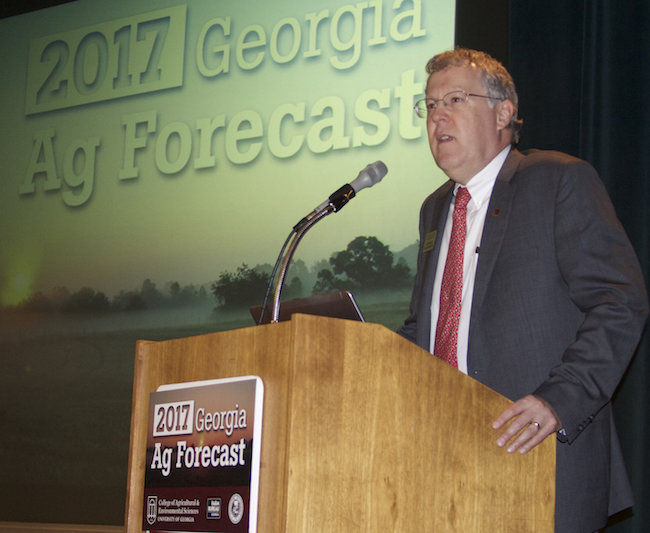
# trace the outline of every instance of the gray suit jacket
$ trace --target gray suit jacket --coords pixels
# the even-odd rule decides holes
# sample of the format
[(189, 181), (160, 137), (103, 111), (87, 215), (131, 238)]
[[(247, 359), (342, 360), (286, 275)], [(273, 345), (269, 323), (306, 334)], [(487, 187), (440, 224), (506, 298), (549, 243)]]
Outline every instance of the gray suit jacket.
[[(591, 532), (605, 525), (607, 516), (632, 505), (632, 497), (611, 413), (610, 400), (637, 346), (648, 312), (647, 294), (638, 260), (616, 216), (606, 191), (593, 168), (585, 162), (558, 152), (533, 151), (525, 153), (512, 150), (498, 175), (490, 200), (481, 242), (472, 304), (468, 345), (468, 374), (514, 401), (531, 393), (543, 398), (557, 413), (564, 427), (558, 435), (556, 479), (556, 531)], [(450, 180), (425, 200), (420, 217), (420, 252), (409, 318), (398, 332), (424, 348), (430, 350), (431, 296), (442, 234), (454, 186)]]

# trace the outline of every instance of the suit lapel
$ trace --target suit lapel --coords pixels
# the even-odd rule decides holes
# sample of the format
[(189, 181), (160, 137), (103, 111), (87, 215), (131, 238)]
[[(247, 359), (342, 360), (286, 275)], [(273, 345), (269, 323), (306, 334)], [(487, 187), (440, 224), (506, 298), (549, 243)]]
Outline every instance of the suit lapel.
[(445, 224), (451, 201), (454, 183), (450, 180), (441, 187), (436, 193), (436, 197), (432, 202), (431, 209), (423, 213), (422, 228), (423, 249), (422, 270), (423, 274), (421, 288), (421, 305), (418, 312), (421, 318), (418, 322), (423, 326), (418, 329), (417, 344), (430, 351), (431, 309), (433, 287)]
[(470, 323), (473, 322), (476, 310), (481, 309), (487, 289), (503, 240), (509, 219), (516, 186), (511, 180), (523, 157), (519, 151), (512, 150), (498, 175), (490, 198), (480, 245), (480, 253), (476, 273), (472, 309), (472, 318)]
[[(441, 245), (441, 241), (453, 194), (452, 194), (454, 183), (449, 181), (440, 192), (441, 192), (440, 198), (436, 201), (430, 214), (430, 218), (425, 221), (426, 227), (434, 228), (435, 236), (433, 242), (433, 247), (430, 253), (428, 253), (426, 259), (427, 263), (427, 274), (433, 269), (433, 278), (435, 274), (436, 267)], [(425, 234), (425, 241), (427, 237)]]

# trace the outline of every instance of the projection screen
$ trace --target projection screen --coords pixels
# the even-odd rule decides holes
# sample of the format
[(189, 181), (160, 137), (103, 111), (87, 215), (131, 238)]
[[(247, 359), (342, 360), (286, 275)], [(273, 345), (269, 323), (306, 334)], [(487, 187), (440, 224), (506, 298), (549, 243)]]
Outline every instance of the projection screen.
[[(315, 226), (301, 242), (289, 280), (298, 279), (294, 295), (309, 296), (321, 269), (333, 268), (329, 259), (359, 236), (374, 237), (414, 273), (420, 203), (445, 179), (430, 157), (424, 122), (413, 114), (413, 103), (423, 95), (426, 61), (434, 54), (453, 46), (454, 0), (370, 0), (353, 3), (342, 0), (190, 0), (78, 0), (58, 7), (0, 20), (0, 105), (3, 113), (0, 134), (0, 339), (4, 368), (0, 386), (8, 430), (5, 453), (0, 454), (3, 496), (0, 508), (3, 520), (122, 523), (134, 343), (139, 337), (153, 340), (252, 325), (247, 308), (229, 310), (214, 292), (214, 285), (257, 269), (266, 276), (292, 226), (368, 164), (381, 159), (389, 169), (385, 179)], [(393, 291), (360, 291), (359, 300), (369, 319), (395, 327), (408, 307), (408, 283)], [(26, 509), (16, 487), (41, 502)]]

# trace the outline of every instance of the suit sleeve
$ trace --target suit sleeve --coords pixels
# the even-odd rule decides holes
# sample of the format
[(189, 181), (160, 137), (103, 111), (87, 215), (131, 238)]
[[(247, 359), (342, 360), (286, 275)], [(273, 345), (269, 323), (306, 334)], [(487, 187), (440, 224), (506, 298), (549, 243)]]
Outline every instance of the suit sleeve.
[(610, 400), (634, 353), (648, 314), (647, 294), (637, 257), (616, 215), (602, 183), (591, 166), (582, 161), (568, 166), (562, 178), (555, 202), (554, 235), (558, 267), (569, 291), (570, 298), (585, 316), (576, 334), (575, 340), (564, 352), (561, 363), (550, 371), (548, 379), (534, 392), (553, 408), (562, 422), (564, 440), (573, 441)]

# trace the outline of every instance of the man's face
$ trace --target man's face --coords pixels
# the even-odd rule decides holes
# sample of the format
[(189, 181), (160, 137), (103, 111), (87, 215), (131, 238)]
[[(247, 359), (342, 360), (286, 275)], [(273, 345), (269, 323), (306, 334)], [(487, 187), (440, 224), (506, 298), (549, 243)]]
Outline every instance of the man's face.
[[(510, 143), (510, 132), (504, 128), (510, 123), (510, 116), (503, 106), (511, 106), (510, 101), (500, 102), (485, 98), (469, 97), (466, 104), (458, 108), (450, 108), (441, 101), (427, 119), (427, 126), (430, 148), (437, 165), (455, 182), (465, 184), (484, 167), (504, 148)], [(485, 96), (486, 91), (481, 82), (480, 70), (471, 66), (457, 67), (453, 66), (429, 75), (425, 97), (439, 100), (451, 91), (458, 90)], [(490, 107), (491, 102), (495, 107)]]

